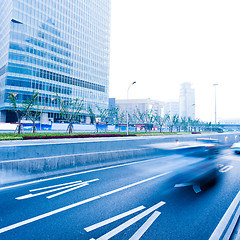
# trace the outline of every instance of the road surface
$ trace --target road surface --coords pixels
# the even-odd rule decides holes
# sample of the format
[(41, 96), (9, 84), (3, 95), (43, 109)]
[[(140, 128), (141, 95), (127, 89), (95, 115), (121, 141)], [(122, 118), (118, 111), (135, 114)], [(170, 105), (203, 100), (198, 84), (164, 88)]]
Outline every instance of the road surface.
[(66, 239), (70, 240), (99, 239), (152, 239), (161, 240), (192, 239), (199, 240), (208, 239), (215, 234), (219, 229), (219, 223), (227, 220), (225, 214), (234, 200), (239, 204), (240, 178), (240, 155), (236, 155), (227, 148), (218, 159), (218, 166), (221, 177), (216, 185), (206, 191), (202, 191), (191, 186), (168, 186), (167, 177), (176, 166), (176, 162), (180, 163), (186, 161), (184, 157), (169, 156), (128, 163), (102, 168), (60, 175), (43, 179), (38, 179), (0, 187), (0, 239), (32, 239)]

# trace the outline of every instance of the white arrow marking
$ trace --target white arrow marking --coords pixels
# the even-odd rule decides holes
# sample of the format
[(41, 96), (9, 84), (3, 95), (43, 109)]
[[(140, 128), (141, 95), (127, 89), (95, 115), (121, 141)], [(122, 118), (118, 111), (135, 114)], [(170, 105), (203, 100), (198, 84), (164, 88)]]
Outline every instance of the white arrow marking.
[(69, 182), (67, 183), (55, 185), (50, 186), (46, 187), (44, 187), (36, 189), (29, 190), (30, 192), (41, 191), (39, 190), (44, 190), (52, 188), (64, 186), (73, 184), (77, 183), (81, 183), (82, 181), (81, 180), (79, 181)]
[(47, 194), (53, 192), (59, 191), (65, 189), (71, 188), (77, 186), (83, 185), (83, 184), (92, 182), (100, 180), (98, 179), (92, 179), (94, 180), (90, 180), (88, 181), (82, 182), (75, 184), (71, 185), (67, 185), (67, 186), (54, 189), (38, 193), (34, 194), (29, 194), (21, 196), (16, 198), (17, 200), (21, 200), (31, 198), (42, 195)]
[(86, 184), (82, 184), (77, 186), (73, 188), (68, 189), (64, 191), (62, 191), (58, 193), (48, 196), (45, 198), (51, 199), (52, 198), (66, 193), (72, 191), (83, 187), (89, 185), (88, 183), (84, 183)]

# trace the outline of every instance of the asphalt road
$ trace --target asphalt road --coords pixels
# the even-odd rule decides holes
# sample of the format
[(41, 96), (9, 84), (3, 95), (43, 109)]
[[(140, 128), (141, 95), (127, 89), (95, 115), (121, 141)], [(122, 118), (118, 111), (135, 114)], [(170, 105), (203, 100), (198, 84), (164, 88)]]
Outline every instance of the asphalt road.
[(176, 168), (176, 164), (182, 164), (189, 160), (182, 157), (171, 156), (131, 163), (62, 175), (45, 179), (39, 179), (7, 187), (0, 187), (0, 239), (69, 239), (81, 239), (117, 239), (121, 240), (128, 239), (174, 239), (193, 239), (197, 240), (209, 239), (240, 190), (240, 155), (235, 155), (230, 149), (225, 151), (217, 160), (221, 178), (212, 188), (196, 193), (192, 186), (178, 187), (168, 186), (168, 175)]

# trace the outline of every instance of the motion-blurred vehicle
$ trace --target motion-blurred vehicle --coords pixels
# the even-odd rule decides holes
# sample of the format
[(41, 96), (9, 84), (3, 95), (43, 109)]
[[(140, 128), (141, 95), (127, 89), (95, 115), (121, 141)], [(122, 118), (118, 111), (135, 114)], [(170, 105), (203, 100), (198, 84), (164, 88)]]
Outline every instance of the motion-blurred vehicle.
[(234, 143), (231, 147), (232, 150), (233, 148), (233, 150), (236, 154), (240, 154), (240, 142), (236, 142), (238, 143)]
[(190, 185), (197, 186), (202, 190), (216, 184), (219, 174), (216, 161), (217, 157), (220, 152), (221, 146), (217, 139), (206, 139), (202, 138), (200, 139), (196, 139), (196, 141), (182, 142), (177, 141), (172, 143), (160, 144), (159, 143), (158, 148), (163, 150), (166, 155), (170, 155), (174, 154), (176, 157), (176, 163), (173, 168), (169, 176), (168, 183), (170, 186), (179, 185), (186, 186)]

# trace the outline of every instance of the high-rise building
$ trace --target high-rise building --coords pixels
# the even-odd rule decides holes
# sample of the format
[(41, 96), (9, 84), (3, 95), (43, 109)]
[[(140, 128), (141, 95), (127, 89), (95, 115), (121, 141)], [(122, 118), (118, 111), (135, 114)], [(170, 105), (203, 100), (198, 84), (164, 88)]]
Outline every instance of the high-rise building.
[(13, 112), (10, 111), (10, 103), (8, 97), (9, 93), (13, 93), (17, 94), (18, 103), (32, 96), (34, 90), (39, 92), (39, 103), (43, 110), (43, 119), (47, 119), (51, 118), (55, 121), (61, 118), (57, 104), (55, 100), (56, 92), (64, 101), (70, 101), (77, 98), (84, 100), (84, 113), (89, 106), (93, 107), (97, 105), (104, 109), (108, 106), (109, 84), (110, 27), (110, 0), (16, 0), (0, 0), (0, 121), (4, 121), (10, 122), (14, 120)]
[(181, 84), (180, 94), (179, 101), (179, 109), (180, 117), (190, 117), (191, 119), (195, 119), (195, 90), (192, 88), (191, 83), (186, 82)]

